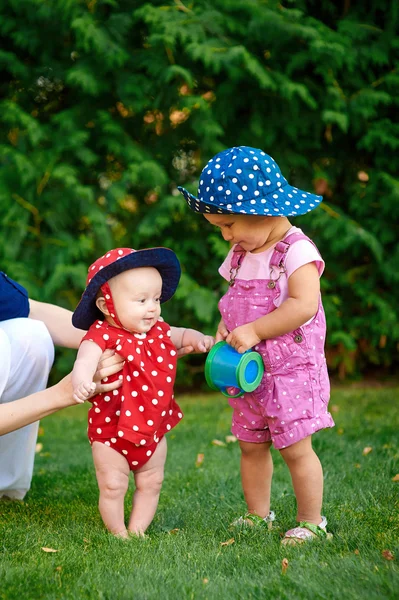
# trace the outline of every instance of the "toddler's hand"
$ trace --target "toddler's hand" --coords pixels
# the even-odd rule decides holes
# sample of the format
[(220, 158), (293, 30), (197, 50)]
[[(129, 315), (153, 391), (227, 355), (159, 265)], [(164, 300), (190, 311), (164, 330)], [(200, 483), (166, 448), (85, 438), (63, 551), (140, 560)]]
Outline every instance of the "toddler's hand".
[(96, 388), (96, 384), (93, 382), (82, 382), (77, 386), (75, 387), (73, 395), (73, 399), (78, 403), (82, 403), (90, 397), (92, 396)]
[(229, 333), (223, 320), (221, 320), (218, 326), (218, 328), (216, 334), (216, 342), (222, 341), (226, 339), (229, 334)]
[(242, 353), (251, 348), (257, 344), (261, 341), (254, 329), (253, 322), (236, 328), (231, 332), (227, 335), (226, 342), (234, 348), (237, 352)]

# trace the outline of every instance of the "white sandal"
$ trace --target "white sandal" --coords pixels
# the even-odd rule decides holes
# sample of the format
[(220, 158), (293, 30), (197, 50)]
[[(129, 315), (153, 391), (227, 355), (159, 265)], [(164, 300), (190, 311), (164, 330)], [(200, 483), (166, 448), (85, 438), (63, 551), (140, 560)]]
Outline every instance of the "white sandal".
[(333, 536), (332, 534), (326, 531), (327, 524), (327, 520), (324, 515), (320, 524), (318, 525), (304, 521), (299, 523), (299, 526), (287, 531), (281, 543), (283, 545), (290, 545), (292, 546), (306, 542), (317, 540), (315, 539), (331, 540)]

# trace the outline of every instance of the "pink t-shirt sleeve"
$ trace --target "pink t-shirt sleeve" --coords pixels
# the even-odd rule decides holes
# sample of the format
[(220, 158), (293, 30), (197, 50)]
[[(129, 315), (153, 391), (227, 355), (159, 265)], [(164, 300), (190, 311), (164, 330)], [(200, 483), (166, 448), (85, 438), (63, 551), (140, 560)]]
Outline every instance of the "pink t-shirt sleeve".
[(312, 243), (305, 239), (303, 239), (292, 245), (287, 254), (286, 260), (287, 278), (288, 278), (299, 268), (306, 264), (314, 262), (315, 263), (319, 273), (320, 278), (323, 272), (325, 264), (321, 256), (316, 248)]

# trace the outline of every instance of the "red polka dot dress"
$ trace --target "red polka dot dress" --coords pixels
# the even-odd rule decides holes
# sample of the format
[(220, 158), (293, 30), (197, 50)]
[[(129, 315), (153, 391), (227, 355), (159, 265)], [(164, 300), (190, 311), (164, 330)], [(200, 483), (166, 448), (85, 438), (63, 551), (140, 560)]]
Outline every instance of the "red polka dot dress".
[[(126, 330), (111, 325), (104, 321), (95, 321), (83, 339), (95, 342), (103, 351), (108, 348), (113, 349), (126, 360), (123, 369), (123, 383), (121, 387), (111, 392), (98, 394), (91, 399), (92, 406), (88, 414), (88, 436), (91, 444), (96, 441), (106, 444), (125, 456), (132, 471), (138, 469), (151, 457), (163, 435), (176, 426), (183, 416), (182, 411), (174, 399), (173, 388), (176, 373), (177, 351), (170, 338), (171, 334), (169, 326), (160, 318), (148, 333), (131, 333)], [(108, 378), (108, 383), (119, 378), (120, 372)]]

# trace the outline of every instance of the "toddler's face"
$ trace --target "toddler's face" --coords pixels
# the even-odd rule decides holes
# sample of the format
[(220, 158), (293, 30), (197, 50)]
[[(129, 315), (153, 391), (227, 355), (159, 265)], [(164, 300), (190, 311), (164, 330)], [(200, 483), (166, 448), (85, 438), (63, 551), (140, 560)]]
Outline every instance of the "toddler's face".
[(110, 279), (109, 283), (116, 313), (123, 327), (130, 331), (140, 333), (146, 333), (151, 329), (158, 319), (161, 313), (160, 300), (162, 289), (162, 279), (158, 270), (152, 267), (142, 267), (128, 270)]
[(268, 217), (231, 214), (233, 215), (204, 214), (205, 218), (212, 224), (220, 228), (223, 238), (233, 244), (239, 244), (242, 248), (248, 252), (253, 252), (262, 248), (265, 244), (272, 229), (274, 217)]

